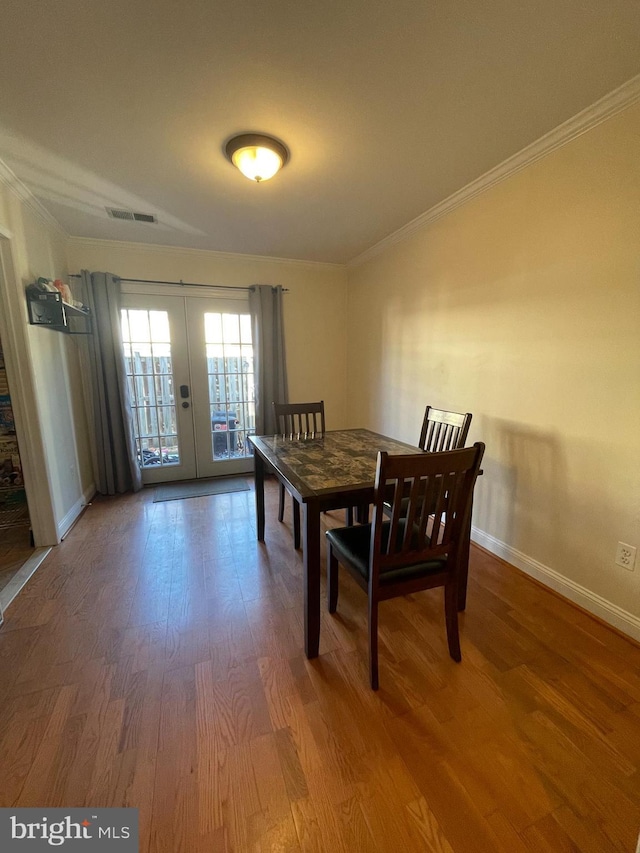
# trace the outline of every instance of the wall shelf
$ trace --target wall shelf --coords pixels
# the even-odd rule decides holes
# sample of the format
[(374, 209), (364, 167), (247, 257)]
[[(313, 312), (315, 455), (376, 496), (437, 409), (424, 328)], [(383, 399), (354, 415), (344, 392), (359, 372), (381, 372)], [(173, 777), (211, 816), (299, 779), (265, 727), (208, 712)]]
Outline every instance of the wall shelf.
[[(91, 319), (89, 310), (76, 307), (63, 301), (60, 292), (38, 292), (27, 290), (27, 300), (29, 315), (29, 321), (31, 325), (43, 326), (69, 334), (91, 334)], [(79, 320), (83, 325), (79, 330), (75, 324), (74, 320)]]

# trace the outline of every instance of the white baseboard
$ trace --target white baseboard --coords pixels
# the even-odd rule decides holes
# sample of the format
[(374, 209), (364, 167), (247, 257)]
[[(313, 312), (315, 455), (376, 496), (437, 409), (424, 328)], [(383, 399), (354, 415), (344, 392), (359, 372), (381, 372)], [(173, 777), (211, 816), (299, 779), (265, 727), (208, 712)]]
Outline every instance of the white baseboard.
[(472, 526), (472, 540), (486, 549), (594, 615), (636, 640), (640, 641), (640, 619), (591, 591), (480, 529)]
[(95, 496), (96, 492), (95, 484), (92, 483), (84, 492), (82, 496), (71, 508), (66, 514), (57, 524), (57, 529), (59, 540), (61, 540), (66, 536), (77, 519), (85, 507), (91, 500)]

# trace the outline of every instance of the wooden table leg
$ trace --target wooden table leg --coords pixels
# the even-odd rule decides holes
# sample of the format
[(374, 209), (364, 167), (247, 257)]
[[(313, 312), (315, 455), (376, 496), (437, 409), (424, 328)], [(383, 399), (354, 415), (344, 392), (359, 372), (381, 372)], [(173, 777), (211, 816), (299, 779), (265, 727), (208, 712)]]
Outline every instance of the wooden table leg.
[(319, 646), (320, 624), (320, 511), (318, 506), (312, 502), (306, 502), (304, 506), (303, 557), (304, 591), (304, 612), (305, 652), (308, 659), (317, 658)]
[(293, 516), (294, 538), (294, 546), (295, 550), (299, 550), (301, 543), (300, 512), (300, 507), (298, 501), (292, 497), (293, 507)]
[(256, 515), (257, 523), (257, 537), (258, 541), (264, 541), (265, 525), (264, 479), (264, 474), (265, 468), (263, 459), (257, 451), (254, 455), (255, 485)]

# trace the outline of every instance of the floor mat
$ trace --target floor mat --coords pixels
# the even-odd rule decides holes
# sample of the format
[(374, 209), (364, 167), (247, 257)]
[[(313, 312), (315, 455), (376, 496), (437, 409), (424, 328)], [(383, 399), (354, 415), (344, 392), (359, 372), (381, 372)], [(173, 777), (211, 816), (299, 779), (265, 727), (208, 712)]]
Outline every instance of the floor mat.
[(217, 478), (212, 479), (166, 484), (157, 486), (154, 491), (154, 502), (161, 502), (228, 493), (249, 490), (249, 487), (244, 479), (232, 478)]

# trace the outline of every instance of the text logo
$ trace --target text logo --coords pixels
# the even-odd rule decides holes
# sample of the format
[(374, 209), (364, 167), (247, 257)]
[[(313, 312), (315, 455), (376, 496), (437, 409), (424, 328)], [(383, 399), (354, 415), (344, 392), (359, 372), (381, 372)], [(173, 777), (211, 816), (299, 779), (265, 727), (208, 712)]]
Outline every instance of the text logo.
[(70, 809), (52, 808), (31, 808), (15, 809), (1, 808), (0, 813), (0, 852), (5, 853), (28, 853), (56, 849), (75, 851), (79, 853), (91, 853), (95, 850), (101, 853), (138, 853), (138, 810), (131, 808)]

